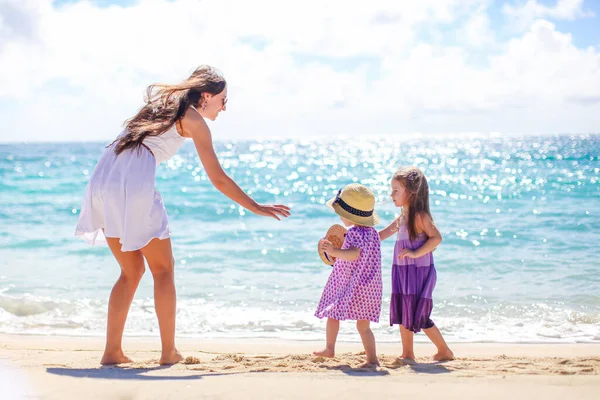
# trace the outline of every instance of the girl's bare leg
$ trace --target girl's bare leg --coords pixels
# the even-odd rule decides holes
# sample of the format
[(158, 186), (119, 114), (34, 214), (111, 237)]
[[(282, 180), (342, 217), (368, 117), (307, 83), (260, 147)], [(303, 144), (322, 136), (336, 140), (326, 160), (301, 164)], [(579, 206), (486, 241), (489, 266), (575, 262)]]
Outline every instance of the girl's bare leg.
[(413, 344), (414, 334), (413, 332), (405, 328), (404, 326), (400, 325), (400, 331), (403, 350), (401, 358), (405, 359), (409, 359), (415, 361), (414, 346)]
[(454, 353), (450, 350), (441, 333), (437, 327), (433, 326), (432, 328), (422, 329), (437, 348), (438, 352), (433, 356), (434, 360), (439, 361), (448, 361), (454, 359)]
[(337, 337), (339, 330), (339, 321), (334, 319), (328, 318), (326, 328), (326, 346), (324, 350), (318, 351), (313, 352), (314, 355), (326, 357), (330, 357), (330, 358), (335, 356), (335, 346)]
[(379, 365), (376, 350), (376, 345), (374, 336), (372, 331), (370, 328), (370, 321), (366, 320), (358, 320), (356, 325), (361, 337), (364, 348), (366, 354), (367, 364)]

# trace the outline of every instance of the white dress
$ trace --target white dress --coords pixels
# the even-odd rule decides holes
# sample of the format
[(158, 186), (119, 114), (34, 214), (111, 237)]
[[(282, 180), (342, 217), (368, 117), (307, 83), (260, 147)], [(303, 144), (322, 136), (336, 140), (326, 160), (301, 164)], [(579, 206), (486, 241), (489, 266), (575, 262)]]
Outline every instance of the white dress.
[(155, 188), (156, 165), (169, 159), (178, 151), (186, 138), (180, 136), (174, 125), (162, 135), (146, 137), (139, 149), (128, 149), (118, 155), (114, 152), (115, 142), (108, 146), (101, 157), (87, 185), (75, 235), (83, 238), (92, 245), (101, 242), (106, 243), (105, 237), (120, 238), (121, 251), (133, 251), (143, 248), (154, 238), (165, 239), (170, 237), (167, 214), (160, 194)]

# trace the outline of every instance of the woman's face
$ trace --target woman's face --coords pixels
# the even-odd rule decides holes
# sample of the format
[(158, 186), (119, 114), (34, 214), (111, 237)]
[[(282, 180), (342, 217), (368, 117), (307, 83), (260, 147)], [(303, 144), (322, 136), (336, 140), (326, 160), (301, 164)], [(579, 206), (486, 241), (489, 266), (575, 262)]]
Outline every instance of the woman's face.
[[(216, 95), (206, 94), (205, 101), (199, 109), (203, 117), (207, 118), (212, 121), (216, 120), (220, 112), (226, 110), (227, 96), (227, 86), (221, 93)], [(206, 105), (206, 107), (203, 106)]]

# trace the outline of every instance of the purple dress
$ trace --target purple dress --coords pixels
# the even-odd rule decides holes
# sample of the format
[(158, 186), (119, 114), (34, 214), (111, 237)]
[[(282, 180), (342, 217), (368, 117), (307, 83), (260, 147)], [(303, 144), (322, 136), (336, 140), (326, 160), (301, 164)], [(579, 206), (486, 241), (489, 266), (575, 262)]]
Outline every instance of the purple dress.
[(392, 291), (390, 309), (390, 325), (399, 324), (414, 332), (433, 327), (434, 323), (430, 318), (433, 305), (432, 295), (436, 282), (436, 271), (434, 265), (433, 256), (431, 252), (414, 259), (409, 258), (399, 259), (398, 256), (403, 249), (415, 250), (421, 247), (427, 239), (426, 234), (419, 234), (415, 240), (410, 240), (406, 224), (402, 224), (399, 228), (395, 245), (392, 272)]
[(353, 247), (361, 249), (361, 255), (357, 260), (348, 261), (337, 259), (324, 289), (321, 299), (315, 314), (319, 318), (331, 318), (337, 320), (367, 320), (378, 323), (381, 309), (382, 295), (381, 261), (380, 240), (378, 232), (373, 227), (355, 226), (347, 231), (342, 249)]

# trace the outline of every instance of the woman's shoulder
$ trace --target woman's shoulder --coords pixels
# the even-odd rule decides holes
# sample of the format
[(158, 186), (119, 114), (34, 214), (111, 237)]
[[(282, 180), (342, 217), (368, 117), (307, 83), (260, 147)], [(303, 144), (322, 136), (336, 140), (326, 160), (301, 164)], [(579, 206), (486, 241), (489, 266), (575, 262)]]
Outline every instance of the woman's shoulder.
[(210, 129), (204, 119), (195, 107), (190, 106), (185, 112), (183, 116), (176, 122), (178, 133), (182, 136), (188, 138), (192, 138), (196, 135), (201, 135), (205, 136), (210, 139), (211, 137)]

